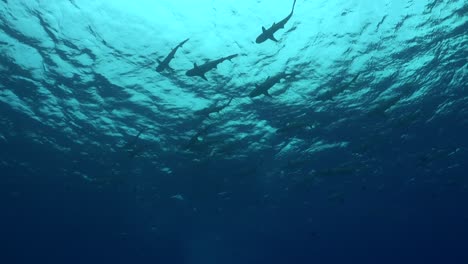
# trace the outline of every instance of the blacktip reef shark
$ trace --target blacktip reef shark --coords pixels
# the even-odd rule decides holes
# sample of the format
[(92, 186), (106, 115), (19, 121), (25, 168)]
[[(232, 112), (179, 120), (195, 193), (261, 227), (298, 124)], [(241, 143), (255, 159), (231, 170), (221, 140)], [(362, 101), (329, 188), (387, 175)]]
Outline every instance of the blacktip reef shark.
[(204, 137), (208, 134), (208, 130), (212, 127), (210, 126), (206, 126), (197, 131), (196, 134), (191, 137), (188, 143), (183, 146), (183, 149), (186, 150), (192, 150), (196, 149), (197, 145), (199, 147), (202, 143), (203, 145)]
[(169, 64), (174, 57), (178, 49), (184, 45), (189, 39), (186, 39), (180, 43), (174, 48), (171, 51), (164, 59), (163, 61), (158, 60), (159, 64), (156, 69), (157, 72), (161, 72), (165, 70), (166, 69), (172, 69), (169, 65)]
[(144, 126), (135, 137), (123, 147), (128, 154), (130, 158), (134, 158), (138, 153), (143, 152), (141, 151), (145, 149), (143, 147), (139, 147), (138, 148), (137, 143), (140, 138), (141, 134), (147, 130), (146, 126), (145, 128)]
[(249, 97), (253, 98), (259, 96), (263, 94), (263, 95), (271, 97), (271, 96), (268, 92), (268, 90), (278, 83), (283, 79), (285, 79), (292, 75), (293, 74), (287, 74), (283, 72), (275, 75), (271, 77), (269, 76), (263, 83), (254, 85), (257, 87), (251, 92), (250, 91)]
[(326, 101), (333, 100), (335, 96), (339, 95), (341, 93), (346, 90), (350, 88), (351, 85), (353, 85), (360, 75), (361, 74), (360, 72), (356, 74), (351, 81), (346, 84), (340, 84), (340, 86), (334, 89), (331, 89), (325, 92), (318, 95), (316, 99), (320, 101)]
[(276, 132), (276, 133), (280, 134), (293, 132), (303, 130), (309, 129), (313, 129), (314, 128), (314, 124), (309, 123), (311, 122), (299, 121), (291, 121), (293, 122), (288, 122), (283, 126), (277, 129)]
[(233, 99), (233, 97), (231, 97), (227, 103), (223, 105), (219, 105), (219, 106), (216, 104), (212, 106), (210, 106), (194, 112), (194, 114), (200, 116), (204, 116), (208, 117), (213, 113), (218, 113), (224, 109), (229, 106)]
[(296, 2), (296, 0), (294, 0), (293, 6), (290, 14), (285, 18), (279, 22), (277, 23), (273, 23), (271, 27), (267, 29), (266, 28), (262, 26), (262, 32), (256, 39), (256, 43), (262, 43), (269, 39), (276, 42), (279, 41), (274, 37), (274, 33), (280, 29), (284, 28), (285, 25), (293, 15), (294, 9)]
[(234, 54), (229, 56), (207, 62), (201, 65), (196, 65), (198, 64), (194, 63), (194, 68), (187, 71), (186, 74), (188, 76), (198, 76), (204, 79), (205, 80), (207, 80), (205, 74), (209, 71), (215, 68), (217, 68), (218, 65), (226, 60), (230, 60), (233, 58), (238, 56), (238, 54)]

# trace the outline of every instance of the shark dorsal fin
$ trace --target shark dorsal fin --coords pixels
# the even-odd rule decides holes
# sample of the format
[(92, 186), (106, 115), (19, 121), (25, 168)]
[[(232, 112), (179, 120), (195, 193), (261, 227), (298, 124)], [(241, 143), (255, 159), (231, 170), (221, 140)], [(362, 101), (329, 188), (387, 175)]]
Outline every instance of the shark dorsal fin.
[(198, 68), (198, 67), (197, 63), (194, 63), (193, 67), (194, 65), (194, 68)]
[(264, 28), (262, 25), (262, 32), (266, 32), (265, 26)]

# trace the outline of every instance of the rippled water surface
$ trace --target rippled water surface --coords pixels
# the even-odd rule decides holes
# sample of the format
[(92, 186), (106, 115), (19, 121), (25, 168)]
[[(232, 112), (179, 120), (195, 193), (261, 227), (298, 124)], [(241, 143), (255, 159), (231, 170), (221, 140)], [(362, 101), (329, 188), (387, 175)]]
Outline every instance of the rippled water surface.
[[(133, 1), (113, 0), (1, 0), (0, 5), (0, 167), (2, 219), (0, 228), (8, 263), (28, 263), (42, 259), (48, 263), (276, 263), (462, 263), (468, 259), (466, 251), (468, 228), (468, 139), (468, 4), (462, 0), (380, 0), (325, 1), (297, 0), (292, 16), (274, 35), (275, 39), (256, 44), (256, 37), (289, 15), (294, 1), (198, 0), (137, 0)], [(191, 76), (190, 70), (219, 59), (223, 59), (203, 76)], [(268, 90), (260, 89), (272, 81)]]

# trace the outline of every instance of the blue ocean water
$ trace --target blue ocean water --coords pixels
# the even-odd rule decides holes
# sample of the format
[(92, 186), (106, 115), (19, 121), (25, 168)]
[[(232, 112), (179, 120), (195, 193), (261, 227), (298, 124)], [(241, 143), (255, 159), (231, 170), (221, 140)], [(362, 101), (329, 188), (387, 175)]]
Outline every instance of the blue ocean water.
[(133, 0), (1, 0), (0, 7), (0, 263), (233, 263), (468, 263), (468, 3), (463, 0), (318, 0), (247, 1), (243, 0)]

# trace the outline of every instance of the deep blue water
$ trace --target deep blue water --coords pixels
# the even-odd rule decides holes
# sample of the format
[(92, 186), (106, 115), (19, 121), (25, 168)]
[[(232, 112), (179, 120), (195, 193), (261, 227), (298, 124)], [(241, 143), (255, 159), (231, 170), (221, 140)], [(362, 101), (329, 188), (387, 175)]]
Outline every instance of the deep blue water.
[[(393, 263), (468, 263), (468, 4), (462, 0), (397, 0), (311, 1), (297, 0), (294, 12), (286, 24), (263, 43), (255, 43), (257, 36), (289, 15), (293, 1), (191, 0), (168, 1), (78, 0), (1, 0), (0, 11), (0, 263)], [(204, 63), (237, 54), (203, 76), (187, 76), (188, 69), (200, 70)], [(284, 72), (279, 81), (253, 98), (253, 91)], [(177, 46), (176, 54), (166, 69), (159, 71), (157, 66)]]

